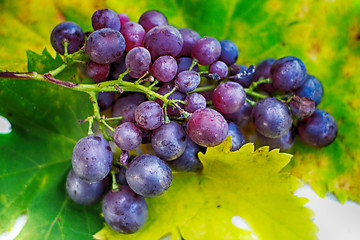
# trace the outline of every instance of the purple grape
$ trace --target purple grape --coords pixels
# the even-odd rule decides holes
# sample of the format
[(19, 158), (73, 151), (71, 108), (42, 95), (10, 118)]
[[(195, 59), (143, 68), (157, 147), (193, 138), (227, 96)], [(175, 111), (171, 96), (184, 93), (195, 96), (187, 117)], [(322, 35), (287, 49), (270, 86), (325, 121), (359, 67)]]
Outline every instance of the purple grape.
[(236, 124), (239, 128), (242, 128), (250, 124), (251, 120), (251, 113), (253, 108), (246, 100), (244, 104), (238, 111), (230, 114), (224, 114), (224, 117), (229, 120), (230, 120)]
[(139, 23), (145, 30), (147, 32), (153, 28), (157, 26), (166, 25), (168, 24), (168, 22), (165, 16), (165, 15), (158, 11), (154, 10), (150, 10), (142, 14), (139, 20)]
[(123, 121), (126, 122), (131, 122), (135, 123), (135, 111), (139, 104), (147, 100), (144, 94), (140, 93), (131, 93), (125, 96), (122, 96), (118, 98), (113, 107), (112, 116), (115, 117), (123, 116)]
[(182, 155), (185, 150), (186, 146), (186, 134), (181, 125), (175, 122), (172, 122), (165, 124), (153, 131), (152, 140), (151, 138), (152, 147), (156, 155), (162, 159), (168, 161), (173, 160), (177, 158)]
[(294, 90), (302, 86), (306, 80), (307, 76), (307, 71), (305, 66), (303, 62), (299, 59), (295, 57), (283, 57), (274, 62), (270, 70), (270, 76), (272, 80), (272, 84), (276, 90), (289, 91)]
[(120, 22), (121, 28), (122, 31), (122, 28), (124, 25), (125, 24), (130, 20), (127, 14), (123, 13), (118, 13), (120, 14), (117, 14)]
[(245, 138), (242, 132), (238, 126), (234, 123), (232, 122), (228, 122), (228, 135), (230, 135), (232, 140), (232, 147), (231, 151), (236, 151), (240, 149), (245, 143)]
[(163, 82), (168, 82), (172, 80), (174, 78), (177, 73), (177, 63), (175, 59), (171, 56), (162, 56), (158, 58), (157, 58), (153, 64), (152, 67), (152, 72), (154, 76), (154, 77)]
[(293, 96), (290, 101), (289, 104), (291, 111), (293, 115), (299, 118), (303, 118), (311, 116), (315, 110), (315, 102), (312, 100), (306, 97)]
[(123, 25), (122, 26), (121, 31), (120, 31), (124, 37), (125, 38), (126, 46), (125, 50), (128, 51), (136, 47), (142, 47), (143, 45), (143, 40), (145, 36), (146, 33), (142, 26), (140, 24), (133, 22), (128, 22)]
[(97, 182), (103, 179), (107, 176), (110, 171), (113, 157), (111, 149), (109, 144), (103, 137), (95, 136), (88, 136), (79, 140), (76, 144), (73, 151), (72, 158), (72, 163), (73, 169), (76, 175), (80, 178), (85, 181), (92, 182)]
[(255, 71), (253, 65), (252, 67), (248, 67), (244, 65), (242, 65), (234, 64), (229, 67), (230, 74), (231, 76), (227, 78), (229, 79), (240, 84), (241, 85), (245, 88), (247, 88), (251, 85), (253, 81), (254, 71)]
[(225, 78), (228, 74), (228, 67), (224, 62), (220, 61), (217, 61), (213, 63), (209, 66), (209, 72), (213, 74), (215, 73), (219, 75), (220, 79), (221, 79)]
[(108, 28), (104, 28), (95, 31), (87, 38), (85, 49), (90, 59), (95, 62), (101, 64), (105, 64), (109, 63), (114, 62), (119, 59), (120, 59), (125, 49), (125, 40), (121, 33), (113, 29)]
[(109, 74), (110, 70), (110, 66), (107, 64), (100, 64), (90, 61), (88, 65), (87, 64), (86, 72), (89, 77), (96, 83), (99, 83), (105, 80)]
[(135, 192), (145, 197), (153, 197), (158, 196), (162, 194), (171, 186), (172, 180), (172, 173), (170, 168), (164, 161), (157, 157), (153, 155), (144, 154), (136, 157), (130, 163), (126, 171), (126, 179), (130, 188)]
[(122, 166), (117, 166), (118, 170), (118, 172), (116, 174), (116, 182), (121, 185), (128, 185), (127, 183), (125, 173), (126, 175), (126, 167)]
[(284, 135), (288, 132), (292, 125), (292, 120), (291, 113), (289, 109), (286, 104), (279, 100), (275, 98), (265, 98), (256, 103), (253, 108), (251, 118), (257, 131), (261, 134), (267, 137), (272, 138), (278, 138)]
[(279, 151), (285, 151), (291, 148), (293, 145), (295, 141), (295, 129), (293, 128), (291, 128), (286, 134), (279, 138), (269, 138), (264, 136), (257, 132), (257, 138), (263, 146), (269, 146), (269, 148), (270, 150), (278, 148), (281, 150)]
[(135, 149), (136, 148), (141, 144), (142, 140), (142, 133), (139, 127), (137, 127), (134, 123), (130, 122), (125, 122), (117, 127), (115, 130), (114, 135), (114, 141), (117, 146), (121, 149), (126, 151), (130, 151)]
[[(173, 100), (182, 100), (182, 102), (185, 98), (185, 94), (182, 93), (176, 90), (171, 94), (169, 95), (168, 99)], [(162, 95), (164, 95), (170, 92), (174, 87), (172, 84), (166, 84), (158, 89), (157, 92), (158, 93)], [(170, 116), (178, 116), (180, 113), (179, 109), (173, 107), (169, 105), (167, 107), (167, 115)], [(163, 105), (163, 101), (159, 99), (156, 99), (156, 102), (161, 106)], [(179, 103), (178, 102), (178, 106), (181, 108), (183, 108), (183, 104)]]
[(153, 60), (154, 60), (160, 56), (167, 55), (171, 55), (169, 56), (175, 57), (179, 54), (182, 49), (183, 45), (183, 40), (180, 32), (175, 27), (168, 25), (158, 26), (153, 28), (147, 32), (144, 38), (144, 47), (148, 49), (150, 53)]
[(186, 93), (192, 91), (196, 89), (200, 83), (200, 74), (194, 71), (182, 71), (176, 76), (175, 81), (175, 85), (178, 86), (179, 91)]
[[(270, 71), (272, 64), (277, 60), (274, 58), (267, 58), (269, 59), (265, 59), (258, 63), (255, 69), (254, 78), (253, 76), (253, 81), (256, 82), (263, 79), (267, 79), (270, 78)], [(266, 84), (261, 84), (260, 87), (263, 90), (269, 92), (274, 92), (275, 90), (275, 89), (271, 83), (264, 83)]]
[(204, 109), (200, 109), (194, 112), (191, 117), (187, 125), (187, 132), (192, 141), (201, 146), (208, 147), (215, 146), (221, 144), (225, 140), (228, 133), (228, 125), (226, 121), (222, 115), (213, 109), (206, 108)]
[[(127, 54), (124, 53), (121, 57), (121, 58), (114, 62), (110, 64), (110, 72), (109, 77), (113, 80), (115, 80), (119, 78), (120, 74), (124, 73), (127, 70), (125, 60)], [(129, 76), (128, 74), (125, 76)]]
[(136, 47), (131, 50), (128, 53), (125, 60), (126, 66), (131, 71), (130, 74), (132, 77), (139, 78), (140, 74), (140, 78), (146, 71), (149, 71), (151, 62), (151, 58), (150, 54), (148, 50), (142, 47)]
[(116, 231), (120, 233), (127, 234), (135, 233), (145, 225), (148, 215), (148, 211), (147, 204), (144, 198), (136, 193), (127, 186), (121, 186), (119, 191), (109, 191), (104, 198), (102, 204), (102, 210), (105, 220), (110, 227)]
[(84, 35), (83, 31), (80, 26), (75, 23), (71, 22), (63, 22), (59, 24), (53, 29), (53, 30), (51, 34), (51, 43), (56, 52), (57, 52), (62, 55), (65, 53), (64, 48), (64, 41), (68, 41), (68, 47), (67, 49), (69, 54), (71, 54), (80, 50), (80, 49), (84, 44), (85, 38), (84, 40)]
[(323, 87), (320, 81), (315, 77), (311, 75), (307, 75), (307, 77), (305, 83), (299, 88), (294, 91), (295, 94), (300, 97), (306, 97), (314, 101), (316, 106), (321, 102), (323, 95)]
[(101, 111), (105, 110), (109, 108), (114, 104), (115, 100), (115, 92), (100, 92), (99, 91), (97, 100)]
[(229, 40), (222, 40), (221, 42), (220, 40), (221, 48), (221, 54), (219, 60), (223, 61), (225, 63), (229, 66), (235, 63), (237, 60), (239, 53), (237, 45), (233, 42)]
[(338, 130), (336, 122), (334, 118), (330, 114), (325, 111), (320, 109), (316, 109), (313, 115), (300, 121), (297, 127), (297, 131), (300, 139), (306, 144), (313, 147), (324, 147), (332, 143), (335, 139), (337, 135), (337, 130)]
[(198, 93), (192, 93), (188, 95), (187, 95), (185, 99), (185, 100), (187, 103), (185, 106), (185, 110), (188, 112), (192, 113), (199, 109), (207, 108), (206, 107), (206, 100), (204, 96)]
[(209, 91), (200, 92), (200, 94), (204, 96), (206, 101), (212, 101), (212, 97), (214, 90), (207, 90)]
[(90, 183), (80, 179), (74, 172), (72, 168), (67, 175), (66, 184), (66, 190), (71, 199), (75, 202), (79, 204), (86, 205), (95, 203), (100, 201), (101, 198), (104, 193), (105, 189), (107, 189), (108, 182), (106, 178), (97, 182)]
[(186, 148), (183, 154), (175, 160), (167, 162), (167, 163), (172, 169), (176, 171), (187, 172), (198, 172), (202, 170), (203, 166), (198, 157), (198, 154), (202, 149), (203, 148), (196, 144), (188, 137), (186, 141), (187, 141)]
[(221, 54), (221, 45), (218, 40), (212, 37), (202, 37), (194, 43), (192, 47), (191, 52), (192, 57), (198, 60), (199, 64), (204, 65), (209, 65), (218, 60)]
[(229, 81), (230, 82), (227, 82), (223, 83), (216, 87), (212, 96), (213, 103), (216, 109), (220, 112), (226, 114), (234, 113), (238, 111), (245, 103), (246, 99), (246, 94), (244, 88), (239, 84), (238, 83)]
[[(192, 64), (193, 59), (188, 57), (181, 57), (176, 60), (178, 65), (177, 72), (178, 73), (182, 72), (183, 71), (188, 71)], [(192, 71), (199, 72), (199, 68), (197, 64), (189, 71)]]
[(180, 28), (179, 30), (182, 36), (183, 40), (183, 47), (181, 51), (178, 56), (182, 56), (191, 57), (191, 49), (193, 45), (197, 40), (201, 38), (199, 34), (195, 31), (191, 29), (185, 28)]
[(103, 28), (110, 28), (115, 30), (118, 31), (120, 30), (121, 26), (120, 20), (117, 14), (113, 11), (109, 9), (98, 9), (92, 16), (92, 25), (95, 31)]
[(153, 101), (147, 101), (142, 103), (136, 108), (135, 113), (135, 119), (137, 124), (142, 128), (149, 130), (153, 130), (161, 126), (163, 122), (163, 111), (161, 106), (157, 103)]

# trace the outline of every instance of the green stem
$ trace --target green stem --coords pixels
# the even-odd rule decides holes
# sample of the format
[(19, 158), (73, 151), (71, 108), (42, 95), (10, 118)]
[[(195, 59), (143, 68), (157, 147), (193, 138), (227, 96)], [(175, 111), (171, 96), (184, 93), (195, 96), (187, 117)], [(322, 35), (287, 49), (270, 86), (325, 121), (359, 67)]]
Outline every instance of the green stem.
[(245, 93), (250, 96), (261, 99), (267, 98), (268, 96), (255, 92), (249, 88), (245, 88)]
[(212, 90), (213, 90), (218, 86), (216, 85), (207, 85), (209, 86), (205, 86), (199, 87), (192, 91), (187, 93), (187, 94), (201, 92)]
[(198, 60), (197, 59), (193, 59), (192, 63), (189, 69), (190, 72), (194, 66), (198, 63)]
[(101, 123), (103, 124), (113, 132), (116, 130), (108, 124), (104, 119), (101, 119)]
[(115, 191), (119, 189), (119, 186), (116, 181), (116, 172), (113, 168), (111, 171), (112, 179), (112, 190)]
[(271, 79), (261, 79), (261, 80), (254, 82), (253, 82), (249, 88), (251, 90), (255, 89), (256, 88), (261, 84), (267, 83), (271, 83), (272, 82)]
[(125, 118), (122, 116), (117, 117), (106, 118), (102, 119), (105, 121), (113, 121), (122, 120)]

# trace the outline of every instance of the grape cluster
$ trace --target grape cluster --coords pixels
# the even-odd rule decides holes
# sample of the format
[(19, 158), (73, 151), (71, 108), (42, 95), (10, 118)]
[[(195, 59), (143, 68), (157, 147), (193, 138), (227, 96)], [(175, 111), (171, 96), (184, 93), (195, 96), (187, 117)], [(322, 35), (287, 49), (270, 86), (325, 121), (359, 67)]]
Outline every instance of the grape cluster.
[[(241, 129), (252, 123), (256, 130), (258, 141), (273, 148), (288, 149), (293, 145), (296, 135), (305, 143), (314, 147), (324, 147), (333, 142), (337, 134), (337, 126), (333, 117), (325, 111), (316, 108), (323, 96), (323, 86), (317, 78), (308, 74), (305, 65), (300, 59), (290, 56), (277, 59), (265, 59), (255, 66), (236, 65), (239, 53), (236, 43), (229, 40), (220, 40), (207, 36), (201, 37), (195, 30), (171, 26), (164, 15), (157, 11), (147, 11), (140, 18), (138, 23), (130, 21), (124, 13), (117, 14), (109, 9), (100, 9), (93, 14), (92, 19), (93, 32), (84, 33), (76, 23), (64, 22), (56, 26), (51, 35), (51, 42), (55, 50), (61, 54), (71, 54), (80, 50), (85, 52), (89, 60), (86, 66), (86, 73), (96, 84), (110, 80), (133, 82), (146, 86), (153, 95), (141, 91), (135, 92), (99, 92), (98, 102), (102, 111), (112, 107), (112, 117), (122, 117), (121, 121), (115, 129), (111, 139), (121, 151), (120, 160), (113, 160), (113, 153), (108, 141), (102, 136), (88, 136), (79, 140), (73, 149), (72, 168), (67, 177), (66, 188), (70, 197), (79, 204), (91, 204), (100, 200), (106, 194), (102, 201), (102, 208), (105, 221), (116, 231), (127, 234), (136, 232), (145, 224), (148, 214), (145, 197), (155, 197), (165, 193), (172, 183), (172, 171), (199, 172), (203, 167), (198, 157), (199, 152), (205, 153), (207, 147), (212, 147), (221, 144), (229, 134), (232, 139), (232, 151), (237, 151), (246, 141)], [(142, 144), (151, 145), (154, 155), (143, 154), (131, 159), (128, 152), (138, 148)], [(112, 175), (113, 188), (109, 191), (110, 175)], [(161, 98), (153, 96), (163, 96), (167, 98)]]

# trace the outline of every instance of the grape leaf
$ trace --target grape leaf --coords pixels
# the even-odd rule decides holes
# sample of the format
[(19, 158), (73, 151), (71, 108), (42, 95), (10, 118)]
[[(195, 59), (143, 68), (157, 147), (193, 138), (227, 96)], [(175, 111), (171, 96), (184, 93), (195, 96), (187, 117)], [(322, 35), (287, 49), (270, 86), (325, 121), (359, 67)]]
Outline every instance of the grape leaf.
[[(149, 207), (149, 218), (143, 229), (133, 235), (121, 235), (107, 226), (94, 236), (98, 239), (158, 239), (167, 234), (171, 234), (174, 239), (202, 239), (316, 239), (315, 232), (316, 228), (310, 219), (311, 212), (302, 206), (307, 200), (292, 195), (293, 191), (301, 185), (300, 181), (287, 173), (278, 173), (281, 169), (289, 163), (291, 155), (274, 150), (269, 152), (267, 146), (254, 151), (254, 144), (246, 144), (238, 152), (230, 152), (232, 140), (228, 137), (227, 141), (216, 147), (208, 148), (206, 154), (199, 157), (204, 164), (204, 172), (200, 175), (189, 173), (174, 173), (173, 185), (163, 196), (147, 199)], [(253, 231), (244, 231), (231, 224), (232, 216), (240, 216), (249, 224)]]

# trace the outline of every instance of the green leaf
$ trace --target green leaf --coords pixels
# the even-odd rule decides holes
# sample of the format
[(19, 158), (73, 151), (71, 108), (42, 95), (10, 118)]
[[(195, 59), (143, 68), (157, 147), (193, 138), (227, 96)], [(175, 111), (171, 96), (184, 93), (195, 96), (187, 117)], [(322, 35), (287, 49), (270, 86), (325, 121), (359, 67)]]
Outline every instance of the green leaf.
[[(255, 151), (253, 144), (246, 144), (238, 152), (230, 152), (231, 146), (230, 136), (224, 143), (216, 147), (208, 149), (205, 155), (199, 156), (204, 165), (204, 172), (200, 175), (185, 173), (175, 173), (173, 183), (169, 190), (162, 196), (148, 199), (149, 213), (149, 218), (145, 226), (137, 233), (130, 235), (121, 235), (107, 226), (94, 236), (98, 239), (158, 239), (163, 236), (170, 233), (173, 239), (200, 239), (294, 239), (316, 239), (315, 233), (316, 227), (310, 219), (312, 213), (303, 206), (305, 199), (296, 197), (291, 193), (302, 184), (296, 178), (286, 173), (279, 173), (289, 162), (292, 156), (275, 150), (269, 152), (267, 147), (261, 148)], [(248, 231), (237, 228), (231, 222), (232, 216), (240, 216), (248, 223), (253, 231)]]

